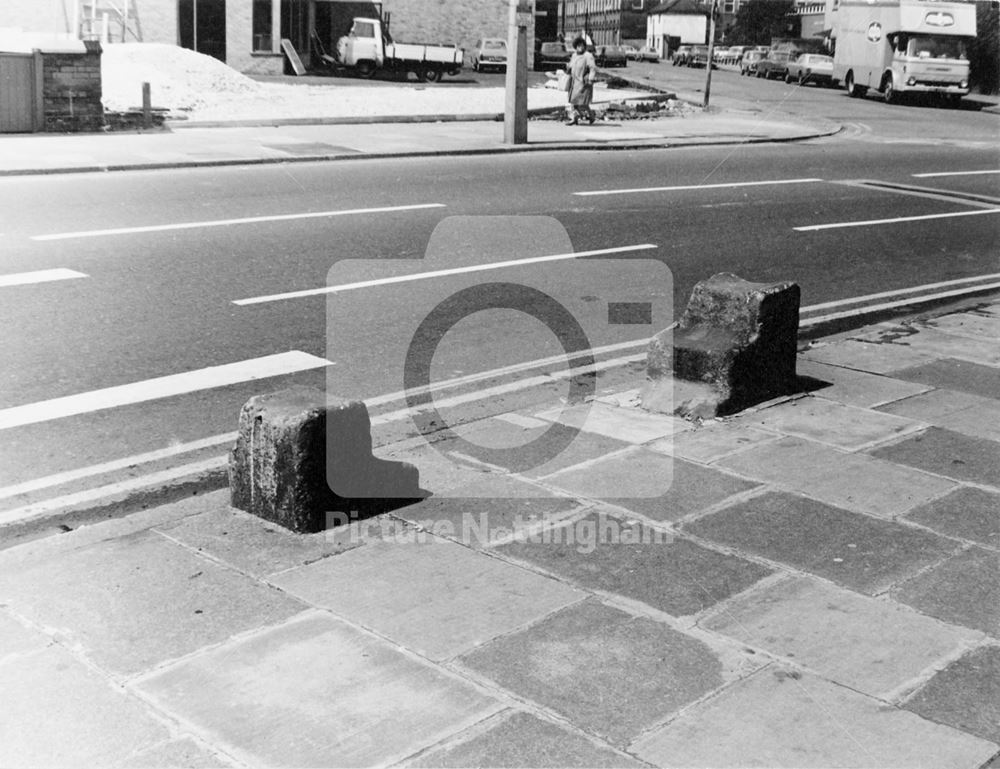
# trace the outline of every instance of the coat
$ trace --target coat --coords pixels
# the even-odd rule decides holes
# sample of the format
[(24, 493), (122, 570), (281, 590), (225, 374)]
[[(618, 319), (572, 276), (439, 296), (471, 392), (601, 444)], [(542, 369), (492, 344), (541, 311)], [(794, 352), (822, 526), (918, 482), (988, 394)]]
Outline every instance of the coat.
[(568, 69), (569, 79), (568, 92), (570, 104), (576, 107), (589, 107), (593, 94), (593, 86), (597, 76), (597, 66), (593, 56), (589, 51), (582, 54), (574, 53), (571, 59)]

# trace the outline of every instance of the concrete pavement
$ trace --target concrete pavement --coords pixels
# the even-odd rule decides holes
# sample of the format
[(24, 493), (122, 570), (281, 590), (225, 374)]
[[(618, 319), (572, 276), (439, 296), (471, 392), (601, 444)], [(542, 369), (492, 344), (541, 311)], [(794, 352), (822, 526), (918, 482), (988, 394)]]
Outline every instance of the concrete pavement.
[(457, 121), (418, 123), (336, 124), (180, 128), (153, 132), (92, 135), (9, 135), (0, 139), (0, 175), (13, 175), (335, 160), (358, 158), (497, 153), (545, 150), (633, 148), (791, 141), (832, 134), (840, 130), (839, 124), (823, 119), (805, 119), (788, 115), (761, 116), (734, 110), (717, 113), (697, 112), (680, 117), (626, 121), (602, 120), (594, 125), (568, 126), (556, 121), (532, 121), (529, 125), (529, 144), (516, 146), (503, 144), (503, 123), (492, 121)]
[(799, 353), (804, 392), (719, 421), (696, 424), (637, 410), (634, 391), (605, 390), (586, 408), (550, 404), (491, 417), (462, 428), (464, 438), (520, 446), (557, 421), (583, 428), (568, 451), (522, 474), (454, 458), (460, 446), (410, 441), (382, 447), (382, 456), (414, 462), (433, 497), (395, 513), (315, 536), (296, 536), (227, 507), (228, 492), (218, 492), (0, 551), (0, 682), (8, 716), (0, 721), (0, 766), (347, 766), (982, 767), (1000, 752), (1000, 374), (1000, 302), (985, 302), (972, 309), (815, 340)]

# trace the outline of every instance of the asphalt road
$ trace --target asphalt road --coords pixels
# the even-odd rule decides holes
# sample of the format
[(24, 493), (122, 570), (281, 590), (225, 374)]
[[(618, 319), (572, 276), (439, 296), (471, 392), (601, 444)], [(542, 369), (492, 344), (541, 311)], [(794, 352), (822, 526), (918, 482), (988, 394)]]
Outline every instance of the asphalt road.
[[(397, 160), (1, 179), (0, 276), (57, 269), (80, 273), (47, 282), (1, 286), (0, 488), (232, 432), (240, 405), (251, 395), (295, 383), (326, 386), (339, 395), (369, 399), (402, 391), (404, 362), (416, 330), (438, 303), (465, 289), (456, 310), (472, 313), (444, 335), (429, 369), (437, 381), (560, 354), (564, 340), (522, 312), (476, 309), (512, 296), (482, 283), (524, 283), (556, 299), (575, 317), (594, 347), (642, 339), (678, 314), (695, 282), (721, 270), (759, 281), (794, 280), (803, 287), (803, 305), (1000, 272), (997, 244), (1000, 198), (997, 115), (922, 105), (898, 107), (849, 99), (841, 92), (743, 79), (717, 71), (712, 89), (721, 103), (752, 110), (819, 113), (848, 126), (838, 137), (794, 144), (662, 150)], [(609, 303), (653, 302), (653, 323), (608, 323)], [(694, 89), (705, 72), (675, 71), (663, 64), (645, 67), (679, 89)], [(520, 308), (543, 314), (545, 298), (514, 296)], [(632, 248), (590, 259), (539, 257)], [(372, 410), (400, 408), (403, 401), (388, 396)], [(561, 317), (552, 327), (567, 336), (572, 325)], [(903, 190), (860, 183), (871, 181), (906, 186)], [(314, 293), (330, 285), (350, 288), (336, 293)], [(254, 220), (209, 227), (230, 219)]]

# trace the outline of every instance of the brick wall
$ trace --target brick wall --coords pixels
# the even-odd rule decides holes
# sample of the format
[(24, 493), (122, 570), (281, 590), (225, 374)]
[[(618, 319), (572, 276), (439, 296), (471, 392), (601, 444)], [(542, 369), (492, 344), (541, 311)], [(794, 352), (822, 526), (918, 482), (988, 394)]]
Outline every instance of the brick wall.
[(95, 42), (86, 42), (87, 53), (54, 53), (42, 52), (43, 66), (43, 95), (45, 122), (44, 130), (50, 132), (77, 132), (101, 130), (104, 126), (104, 114), (101, 99), (101, 46)]
[[(468, 56), (478, 39), (484, 37), (507, 37), (510, 0), (384, 0), (383, 10), (391, 15), (390, 29), (394, 39), (403, 42), (457, 44), (465, 49)], [(528, 28), (529, 59), (533, 49), (534, 21)]]

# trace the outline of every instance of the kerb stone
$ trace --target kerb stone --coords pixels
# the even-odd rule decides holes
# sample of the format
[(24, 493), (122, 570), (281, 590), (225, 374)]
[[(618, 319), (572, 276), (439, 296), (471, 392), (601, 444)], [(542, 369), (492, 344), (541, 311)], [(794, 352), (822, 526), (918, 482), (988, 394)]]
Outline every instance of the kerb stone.
[(688, 417), (709, 417), (734, 413), (754, 404), (789, 392), (794, 388), (800, 294), (798, 285), (790, 282), (769, 284), (749, 282), (729, 273), (719, 273), (696, 285), (677, 328), (661, 332), (651, 340), (647, 354), (647, 381), (642, 393), (642, 406), (651, 411), (668, 411)]
[(331, 519), (347, 524), (351, 515), (365, 517), (397, 506), (401, 500), (421, 499), (417, 469), (412, 465), (373, 458), (369, 415), (364, 402), (330, 398), (316, 388), (294, 387), (249, 399), (240, 412), (238, 438), (230, 454), (229, 469), (232, 506), (301, 533), (312, 533), (328, 528), (332, 513), (343, 513)]

